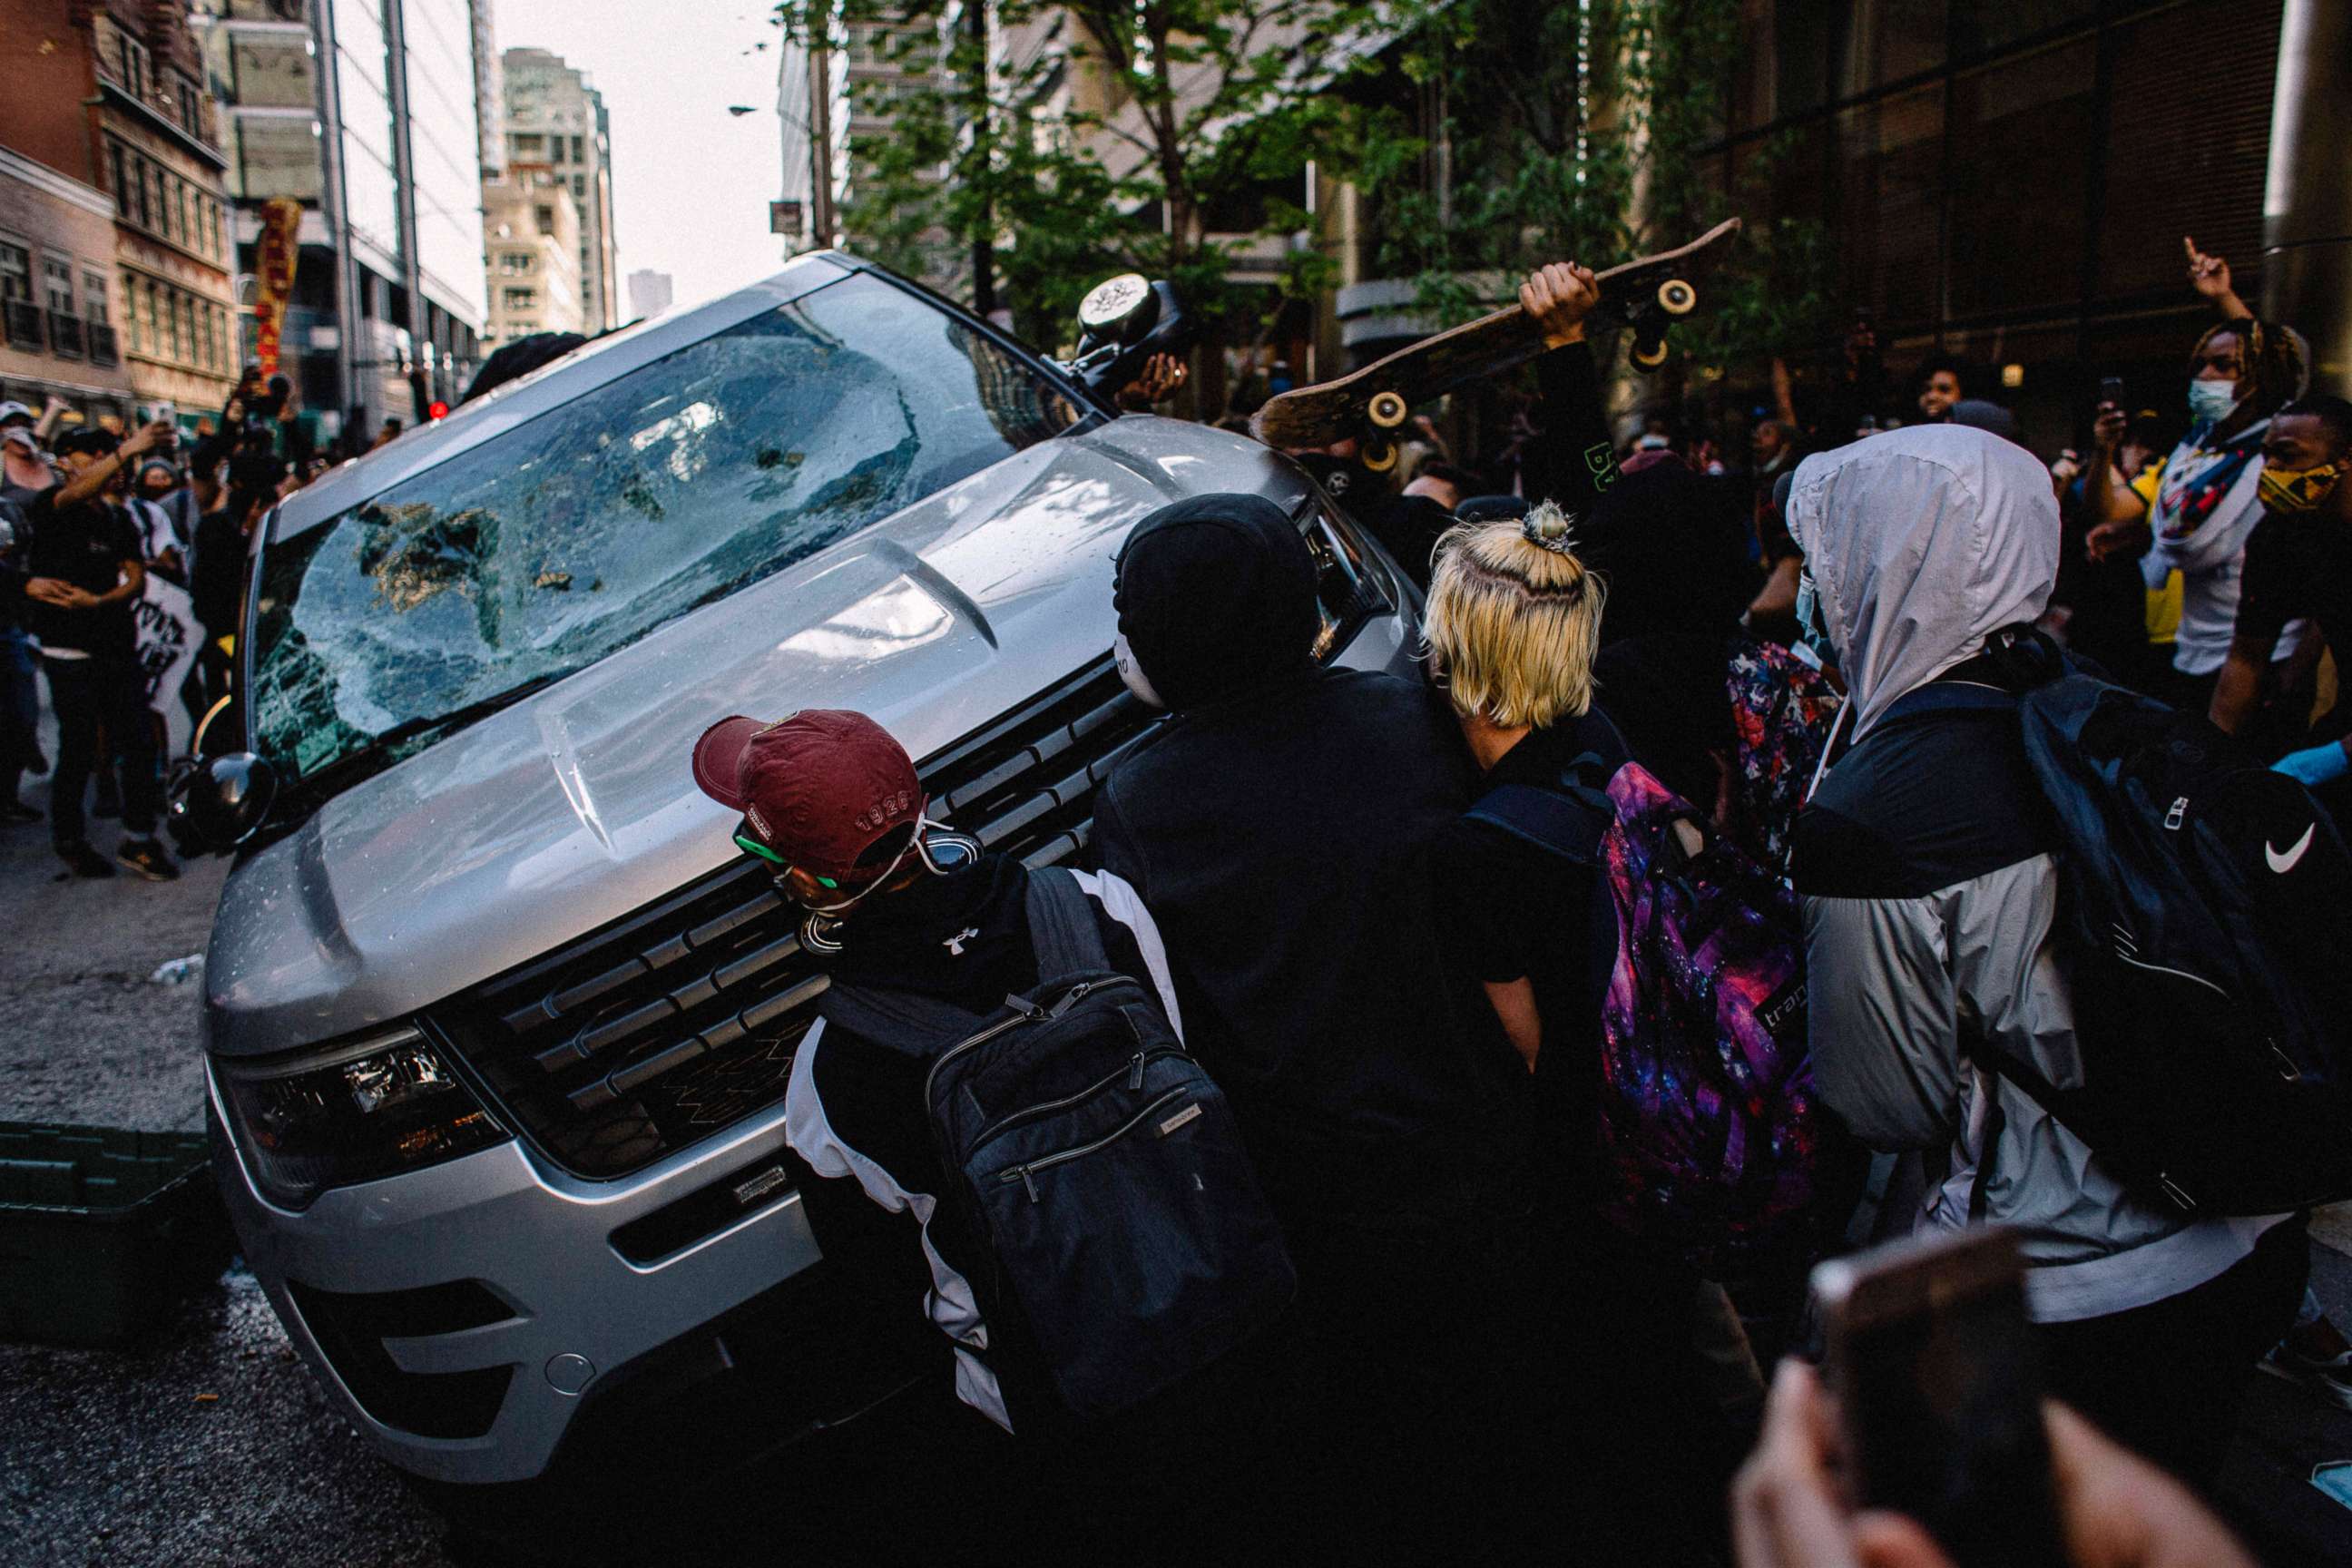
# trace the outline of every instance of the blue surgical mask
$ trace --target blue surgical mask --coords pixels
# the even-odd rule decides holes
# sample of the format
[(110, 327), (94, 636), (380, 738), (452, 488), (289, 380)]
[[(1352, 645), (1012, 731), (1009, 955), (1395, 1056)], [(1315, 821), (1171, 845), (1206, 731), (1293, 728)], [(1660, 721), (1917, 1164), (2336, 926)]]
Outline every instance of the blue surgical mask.
[(2235, 381), (2200, 379), (2190, 381), (2188, 400), (2192, 419), (2200, 423), (2218, 423), (2231, 413), (2238, 401), (2239, 386)]
[(1820, 604), (1817, 586), (1808, 569), (1801, 569), (1794, 610), (1801, 643), (1824, 665), (1833, 666), (1839, 662), (1836, 650), (1831, 640)]

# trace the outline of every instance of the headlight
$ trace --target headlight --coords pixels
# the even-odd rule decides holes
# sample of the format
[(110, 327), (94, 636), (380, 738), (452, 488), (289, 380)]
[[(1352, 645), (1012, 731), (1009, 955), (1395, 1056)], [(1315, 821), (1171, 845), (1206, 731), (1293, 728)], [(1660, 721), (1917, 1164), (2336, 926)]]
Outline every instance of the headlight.
[(268, 1200), (285, 1208), (304, 1208), (322, 1191), (446, 1161), (511, 1137), (447, 1067), (437, 1048), (413, 1027), (401, 1027), (342, 1044), (264, 1062), (215, 1061), (224, 1096), (255, 1181)]
[(1318, 605), (1320, 626), (1313, 650), (1318, 661), (1327, 661), (1343, 648), (1367, 621), (1393, 608), (1391, 600), (1368, 562), (1350, 525), (1326, 506), (1318, 504), (1304, 532), (1316, 563)]

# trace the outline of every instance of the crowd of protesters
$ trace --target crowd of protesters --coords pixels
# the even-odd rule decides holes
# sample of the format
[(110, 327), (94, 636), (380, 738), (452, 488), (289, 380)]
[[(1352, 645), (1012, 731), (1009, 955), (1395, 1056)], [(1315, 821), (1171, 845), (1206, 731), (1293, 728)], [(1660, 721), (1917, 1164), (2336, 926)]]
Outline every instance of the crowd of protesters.
[[(1190, 1503), (1181, 1552), (1218, 1530), (1282, 1526), (1369, 1550), (1566, 1551), (1578, 1561), (1772, 1563), (1944, 1563), (1916, 1522), (1851, 1510), (1821, 1394), (1796, 1361), (1768, 1388), (1762, 1367), (1809, 1347), (1803, 1268), (1828, 1248), (1999, 1223), (2019, 1235), (2071, 1561), (2247, 1562), (2204, 1505), (2258, 1363), (2352, 1408), (2352, 1352), (2306, 1289), (2305, 1215), (2200, 1215), (2116, 1173), (2025, 1085), (2081, 1078), (2054, 837), (2009, 697), (2009, 653), (2031, 641), (2201, 713), (2326, 796), (2352, 772), (2331, 657), (2352, 619), (2352, 405), (2309, 391), (2301, 340), (2238, 304), (2223, 264), (2189, 247), (2191, 283), (2221, 310), (2189, 360), (2185, 437), (2167, 447), (2150, 417), (2100, 406), (2091, 452), (2042, 460), (1955, 361), (1927, 365), (1906, 406), (1893, 406), (1867, 327), (1857, 330), (1826, 413), (1800, 421), (1784, 377), (1743, 472), (1657, 423), (1619, 448), (1583, 328), (1595, 278), (1572, 264), (1542, 268), (1520, 295), (1548, 344), (1508, 474), (1455, 466), (1426, 423), (1396, 475), (1373, 473), (1350, 442), (1297, 455), (1427, 589), (1425, 681), (1318, 665), (1314, 561), (1294, 523), (1260, 497), (1199, 496), (1143, 520), (1118, 555), (1117, 664), (1132, 692), (1173, 717), (1101, 785), (1083, 901), (1092, 946), (1215, 1078), (1296, 1268), (1297, 1303), (1276, 1324), (1118, 1420), (1069, 1426), (1034, 1362), (1055, 1337), (1005, 1284), (1004, 1232), (956, 1214), (950, 1149), (921, 1112), (958, 1034), (850, 997), (869, 989), (1042, 1023), (1057, 980), (1033, 873), (932, 824), (912, 762), (871, 719), (818, 710), (717, 726), (695, 750), (696, 782), (743, 818), (737, 842), (772, 865), (838, 996), (795, 1058), (788, 1137), (821, 1177), (810, 1210), (866, 1197), (922, 1220), (931, 1317), (956, 1342), (958, 1393), (1061, 1472), (1103, 1476), (1080, 1506), (1088, 1529), (1146, 1531)], [(1621, 928), (1599, 859), (1549, 851), (1540, 821), (1610, 808), (1591, 786), (1631, 763), (1788, 889), (1800, 908), (1811, 1077), (1850, 1168), (1816, 1184), (1826, 1241), (1802, 1257), (1722, 1279), (1612, 1217), (1596, 1127)], [(1157, 365), (1137, 407), (1181, 383)], [(1035, 1165), (1010, 1172), (1039, 1215)]]
[[(149, 880), (173, 880), (178, 871), (158, 832), (169, 735), (185, 737), (226, 694), (245, 592), (251, 531), (270, 504), (320, 473), (327, 463), (305, 440), (287, 380), (249, 369), (221, 411), (197, 418), (191, 431), (163, 418), (127, 431), (111, 419), (67, 423), (61, 401), (37, 412), (20, 402), (0, 403), (0, 443), (6, 463), (0, 500), (0, 650), (6, 681), (0, 689), (0, 824), (23, 828), (47, 817), (53, 846), (69, 877), (108, 879), (120, 868)], [(91, 817), (121, 820), (121, 837), (110, 856), (90, 842)], [(41, 681), (57, 727), (57, 756), (45, 754), (38, 732)], [(47, 814), (23, 798), (24, 778), (48, 774)]]

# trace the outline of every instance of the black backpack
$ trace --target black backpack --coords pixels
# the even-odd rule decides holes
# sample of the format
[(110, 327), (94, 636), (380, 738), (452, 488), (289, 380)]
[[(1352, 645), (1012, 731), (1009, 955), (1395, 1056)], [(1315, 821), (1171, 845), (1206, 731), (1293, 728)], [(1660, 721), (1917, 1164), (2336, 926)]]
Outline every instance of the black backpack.
[(992, 1363), (1012, 1344), (1032, 1346), (1053, 1399), (1072, 1416), (1097, 1417), (1133, 1405), (1220, 1357), (1278, 1318), (1296, 1292), (1296, 1273), (1222, 1091), (1179, 1041), (1157, 998), (1140, 981), (1110, 967), (1089, 898), (1066, 869), (1031, 871), (1025, 903), (1041, 977), (1034, 997), (1012, 996), (997, 1015), (980, 1016), (934, 998), (836, 984), (823, 997), (823, 1015), (862, 1037), (930, 1058), (923, 1110), (947, 1184), (933, 1221), (959, 1227), (988, 1266), (973, 1284), (992, 1331)]
[(2017, 1084), (2084, 1140), (2120, 1179), (2199, 1214), (2270, 1214), (2352, 1197), (2352, 858), (2335, 824), (2299, 782), (2269, 769), (2210, 721), (2081, 671), (2036, 638), (2016, 639), (2010, 668), (2042, 672), (2017, 696), (1976, 686), (1933, 686), (1905, 699), (1903, 706), (2016, 706), (2028, 758), (2049, 804), (2060, 840), (2058, 931), (2069, 968), (2083, 1084), (2061, 1089), (2023, 1061), (1973, 1045), (1979, 1064)]

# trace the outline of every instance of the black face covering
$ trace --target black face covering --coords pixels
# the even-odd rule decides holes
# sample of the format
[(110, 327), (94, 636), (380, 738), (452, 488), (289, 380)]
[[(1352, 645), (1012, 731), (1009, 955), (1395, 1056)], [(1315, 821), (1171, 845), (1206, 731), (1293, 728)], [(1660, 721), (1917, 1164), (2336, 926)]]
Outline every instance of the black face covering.
[(1194, 498), (1160, 509), (1137, 525), (1120, 553), (1115, 598), (1119, 629), (1148, 681), (1174, 711), (1213, 702), (1307, 666), (1318, 628), (1314, 562), (1303, 537), (1281, 509), (1261, 496), (1222, 494)]

